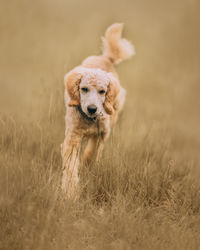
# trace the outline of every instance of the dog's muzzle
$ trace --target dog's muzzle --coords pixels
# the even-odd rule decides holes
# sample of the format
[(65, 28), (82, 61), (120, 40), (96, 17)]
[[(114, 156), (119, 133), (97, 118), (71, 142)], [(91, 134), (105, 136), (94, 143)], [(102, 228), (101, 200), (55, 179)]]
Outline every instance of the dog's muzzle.
[(97, 108), (93, 103), (91, 106), (90, 104), (87, 108), (88, 113), (91, 115), (95, 114), (97, 110)]
[(99, 117), (104, 115), (103, 114), (101, 111), (99, 114), (97, 114), (93, 117), (88, 116), (86, 113), (84, 113), (81, 107), (82, 106), (78, 106), (78, 109), (80, 113), (86, 120), (94, 122), (97, 120), (98, 120)]

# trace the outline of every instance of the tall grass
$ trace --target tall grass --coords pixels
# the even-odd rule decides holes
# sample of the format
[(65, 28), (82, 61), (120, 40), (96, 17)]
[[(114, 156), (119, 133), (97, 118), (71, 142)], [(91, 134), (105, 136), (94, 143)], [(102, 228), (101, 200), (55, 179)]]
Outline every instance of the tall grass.
[[(90, 1), (43, 1), (35, 3), (22, 1), (3, 2), (0, 12), (1, 26), (0, 93), (0, 249), (5, 250), (35, 249), (39, 250), (88, 249), (200, 249), (200, 219), (199, 148), (200, 144), (199, 117), (199, 35), (197, 31), (199, 18), (197, 1), (170, 1), (165, 3), (158, 1), (102, 1), (98, 3)], [(99, 39), (107, 25), (115, 21), (125, 21), (125, 36), (134, 42), (137, 54), (134, 59), (117, 66), (121, 81), (128, 93), (125, 108), (105, 148), (100, 164), (94, 163), (81, 171), (81, 195), (79, 200), (73, 202), (67, 199), (60, 190), (61, 172), (61, 164), (60, 145), (64, 138), (64, 124), (63, 75), (88, 55), (98, 53)]]

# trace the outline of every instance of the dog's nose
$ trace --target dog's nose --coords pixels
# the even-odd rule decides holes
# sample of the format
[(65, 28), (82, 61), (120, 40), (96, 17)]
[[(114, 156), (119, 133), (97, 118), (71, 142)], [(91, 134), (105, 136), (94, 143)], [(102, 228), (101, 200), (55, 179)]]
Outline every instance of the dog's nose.
[(97, 111), (97, 107), (96, 106), (92, 104), (93, 105), (89, 105), (87, 108), (87, 109), (89, 113), (89, 114), (93, 114)]

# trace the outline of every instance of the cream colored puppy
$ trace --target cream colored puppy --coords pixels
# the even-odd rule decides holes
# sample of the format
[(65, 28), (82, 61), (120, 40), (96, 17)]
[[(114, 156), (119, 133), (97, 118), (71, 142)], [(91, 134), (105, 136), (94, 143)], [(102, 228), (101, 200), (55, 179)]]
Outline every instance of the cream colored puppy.
[[(125, 99), (125, 90), (121, 86), (116, 72), (113, 65), (131, 57), (135, 52), (132, 44), (125, 39), (122, 39), (121, 36), (123, 25), (119, 23), (115, 23), (106, 30), (105, 37), (103, 37), (103, 53), (99, 56), (92, 56), (85, 59), (82, 64), (69, 72), (64, 78), (65, 92), (66, 118), (65, 116), (66, 125), (65, 138), (62, 147), (63, 170), (62, 183), (62, 189), (67, 192), (68, 197), (74, 197), (78, 194), (79, 170), (81, 165), (89, 164), (93, 158), (98, 161), (103, 149), (104, 142), (109, 136), (111, 129), (116, 122), (119, 114), (123, 107)], [(84, 137), (87, 137), (87, 144), (82, 156), (80, 156), (81, 144)]]

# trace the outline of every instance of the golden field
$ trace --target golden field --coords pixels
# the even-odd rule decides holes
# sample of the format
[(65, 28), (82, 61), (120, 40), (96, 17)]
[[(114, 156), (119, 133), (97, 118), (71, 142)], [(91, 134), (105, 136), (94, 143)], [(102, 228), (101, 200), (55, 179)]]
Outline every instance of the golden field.
[[(200, 153), (200, 76), (199, 72), (200, 42), (199, 26), (200, 22), (199, 9), (200, 5), (198, 0), (153, 1), (143, 0), (106, 1), (50, 0), (31, 1), (19, 0), (8, 1), (2, 0), (0, 11), (0, 233), (0, 250), (18, 250), (109, 249), (119, 250), (178, 249), (200, 249), (200, 171), (199, 167)], [(82, 172), (81, 181), (82, 193), (80, 199), (73, 202), (66, 199), (60, 189), (61, 165), (60, 145), (64, 138), (64, 121), (63, 78), (65, 73), (78, 64), (87, 56), (100, 53), (101, 42), (100, 38), (107, 27), (114, 22), (121, 22), (125, 24), (124, 36), (133, 42), (137, 54), (130, 60), (116, 66), (122, 85), (127, 89), (127, 99), (123, 113), (106, 146), (102, 160), (99, 164), (93, 164)]]

